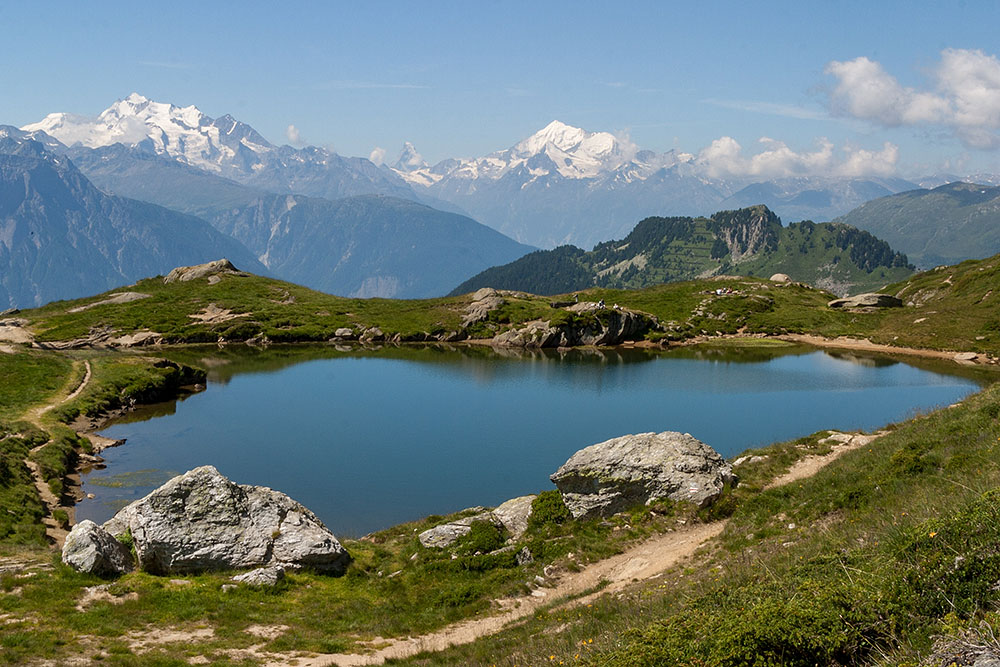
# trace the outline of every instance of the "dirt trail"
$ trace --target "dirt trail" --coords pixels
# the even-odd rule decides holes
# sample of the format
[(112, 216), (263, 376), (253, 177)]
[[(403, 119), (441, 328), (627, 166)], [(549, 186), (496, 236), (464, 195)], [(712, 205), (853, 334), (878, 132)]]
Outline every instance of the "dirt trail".
[[(621, 591), (633, 583), (648, 580), (694, 555), (698, 549), (720, 534), (726, 526), (726, 520), (712, 523), (686, 526), (676, 531), (656, 536), (630, 548), (623, 553), (587, 566), (577, 573), (564, 573), (553, 587), (538, 588), (531, 596), (500, 602), (505, 610), (496, 615), (459, 622), (435, 632), (415, 637), (371, 642), (382, 647), (366, 654), (339, 654), (302, 657), (268, 656), (267, 667), (280, 667), (293, 664), (302, 667), (352, 667), (383, 664), (386, 660), (407, 658), (425, 651), (433, 652), (445, 650), (451, 646), (466, 644), (501, 631), (510, 624), (530, 616), (541, 607), (570, 597), (562, 606), (570, 607), (589, 603), (601, 595)], [(776, 487), (806, 478), (848, 451), (864, 446), (885, 433), (868, 436), (832, 432), (830, 439), (834, 447), (828, 454), (804, 457), (765, 488)], [(583, 595), (603, 582), (608, 582), (601, 590)]]
[[(817, 347), (844, 349), (893, 354), (899, 354), (929, 358), (936, 358), (956, 361), (956, 351), (947, 351), (908, 347), (902, 347), (873, 343), (867, 339), (859, 339), (846, 337), (830, 338), (815, 335), (803, 334), (786, 334), (775, 337), (779, 339), (797, 343), (803, 343)], [(988, 355), (979, 355), (979, 359), (969, 362), (974, 363), (990, 360)]]
[[(57, 548), (61, 548), (69, 532), (54, 519), (54, 511), (63, 510), (72, 517), (73, 508), (62, 505), (59, 498), (52, 492), (42, 475), (38, 464), (31, 460), (30, 456), (43, 448), (44, 444), (32, 449), (24, 462), (31, 472), (37, 490), (48, 511), (47, 515), (43, 519), (47, 537), (52, 540)], [(52, 403), (33, 409), (26, 415), (30, 421), (41, 427), (40, 421), (42, 416), (53, 409), (74, 399), (80, 395), (88, 385), (92, 377), (92, 369), (89, 361), (84, 361), (85, 367), (85, 374), (78, 386), (67, 396)]]

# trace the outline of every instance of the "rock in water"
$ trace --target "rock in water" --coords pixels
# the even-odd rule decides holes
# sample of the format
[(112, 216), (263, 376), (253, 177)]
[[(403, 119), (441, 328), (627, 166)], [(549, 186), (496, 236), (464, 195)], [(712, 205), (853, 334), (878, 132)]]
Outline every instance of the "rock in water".
[(564, 502), (575, 517), (608, 516), (638, 504), (647, 504), (662, 499), (689, 501), (703, 507), (714, 501), (722, 492), (725, 485), (735, 480), (731, 467), (715, 450), (689, 435), (675, 432), (626, 435), (587, 447), (577, 452), (550, 477), (562, 494)]
[(67, 537), (62, 550), (62, 561), (77, 571), (93, 574), (104, 577), (116, 577), (132, 569), (133, 561), (131, 554), (127, 548), (108, 532), (90, 520), (84, 520), (73, 527)]
[(131, 532), (140, 568), (153, 573), (192, 572), (216, 569), (252, 568), (274, 565), (311, 568), (336, 574), (342, 573), (351, 559), (336, 538), (311, 511), (282, 493), (264, 487), (236, 484), (222, 475), (212, 466), (202, 466), (171, 480), (145, 497), (121, 509), (104, 527), (113, 535)]

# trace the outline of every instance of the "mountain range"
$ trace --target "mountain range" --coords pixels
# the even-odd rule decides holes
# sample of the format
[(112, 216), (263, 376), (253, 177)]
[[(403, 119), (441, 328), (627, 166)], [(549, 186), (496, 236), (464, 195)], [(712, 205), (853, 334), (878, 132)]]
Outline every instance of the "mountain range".
[(635, 221), (651, 215), (707, 215), (714, 211), (762, 203), (786, 219), (830, 220), (870, 199), (918, 187), (914, 183), (894, 178), (716, 178), (706, 175), (693, 154), (672, 150), (661, 153), (640, 149), (627, 139), (607, 132), (592, 132), (556, 121), (510, 147), (476, 158), (450, 158), (429, 166), (411, 144), (406, 144), (395, 164), (378, 166), (364, 158), (347, 158), (320, 147), (274, 146), (252, 127), (228, 115), (212, 119), (194, 106), (183, 107), (152, 101), (134, 92), (93, 118), (56, 112), (22, 128), (28, 132), (42, 131), (74, 149), (101, 149), (119, 145), (157, 155), (261, 191), (334, 199), (361, 194), (382, 194), (418, 201), (439, 209), (466, 214), (523, 243), (546, 248), (570, 242), (585, 247), (626, 234)]
[(839, 178), (795, 177), (763, 181), (751, 178), (710, 178), (700, 168), (694, 155), (673, 150), (662, 153), (639, 149), (628, 141), (607, 132), (591, 132), (556, 121), (511, 147), (479, 158), (444, 160), (430, 167), (411, 144), (406, 144), (397, 161), (390, 169), (408, 182), (417, 193), (426, 192), (459, 206), (473, 217), (523, 242), (544, 247), (569, 243), (586, 247), (627, 233), (638, 219), (667, 212), (682, 215), (703, 215), (725, 208), (736, 208), (763, 203), (787, 219), (829, 220), (870, 199), (914, 188), (914, 184), (898, 178)]
[(483, 287), (524, 291), (539, 294), (561, 294), (597, 286), (612, 288), (639, 288), (661, 283), (730, 274), (765, 277), (778, 273), (787, 274), (792, 280), (805, 282), (839, 294), (871, 290), (905, 278), (914, 271), (906, 257), (870, 234), (841, 223), (814, 223), (807, 221), (783, 226), (779, 218), (765, 206), (760, 205), (732, 211), (721, 211), (708, 218), (674, 217), (652, 217), (642, 220), (624, 239), (599, 244), (590, 252), (571, 246), (531, 253), (507, 265), (490, 268), (458, 286), (452, 294), (468, 293)]
[[(130, 282), (140, 277), (225, 256), (241, 268), (285, 278), (318, 289), (345, 296), (414, 298), (442, 295), (466, 277), (493, 265), (508, 262), (532, 250), (463, 215), (440, 211), (408, 199), (379, 195), (358, 195), (332, 200), (288, 194), (278, 194), (240, 183), (158, 151), (152, 141), (89, 148), (79, 143), (70, 148), (37, 128), (28, 132), (6, 127), (7, 146), (0, 152), (15, 153), (30, 145), (36, 158), (72, 171), (74, 187), (41, 189), (28, 194), (33, 211), (13, 197), (5, 199), (7, 256), (0, 256), (6, 282), (12, 284), (3, 297), (12, 306), (36, 305), (52, 299), (68, 298)], [(62, 197), (70, 208), (94, 208), (93, 200), (112, 197), (113, 192), (135, 212), (143, 199), (149, 211), (162, 209), (160, 216), (172, 214), (211, 233), (212, 239), (193, 245), (187, 241), (206, 236), (205, 232), (191, 233), (178, 223), (173, 225), (180, 235), (167, 244), (170, 226), (160, 226), (155, 241), (144, 227), (152, 217), (132, 222), (123, 213), (110, 214), (111, 227), (92, 224), (85, 229), (60, 227), (54, 220), (41, 223), (62, 205), (51, 199)], [(39, 252), (31, 251), (27, 236), (9, 231), (27, 226), (45, 227), (49, 234)], [(23, 161), (6, 165), (5, 178), (12, 185), (25, 178)], [(119, 248), (113, 236), (136, 234), (153, 247), (131, 244)], [(103, 255), (116, 255), (110, 265), (84, 249), (90, 244), (106, 249)], [(114, 225), (128, 227), (125, 234)], [(206, 130), (210, 140), (216, 131)]]
[[(670, 214), (696, 220), (712, 211), (741, 209), (762, 203), (787, 219), (830, 219), (872, 199), (915, 189), (913, 182), (889, 178), (864, 179), (801, 177), (766, 180), (708, 177), (695, 155), (674, 151), (659, 153), (639, 149), (626, 138), (606, 132), (591, 132), (556, 121), (509, 148), (478, 158), (447, 159), (430, 166), (410, 143), (393, 165), (377, 165), (364, 158), (346, 158), (324, 148), (275, 146), (252, 127), (228, 115), (213, 119), (193, 106), (181, 107), (154, 101), (133, 93), (92, 118), (57, 112), (22, 128), (22, 134), (56, 158), (71, 162), (101, 193), (150, 203), (204, 220), (235, 242), (233, 261), (241, 248), (274, 275), (318, 289), (350, 296), (419, 297), (441, 294), (479, 271), (509, 263), (533, 249), (495, 231), (545, 248), (568, 243), (606, 253), (607, 239), (629, 236), (635, 221)], [(822, 271), (802, 265), (795, 278), (837, 288), (866, 282), (854, 272), (830, 264), (832, 258), (804, 252), (809, 261), (821, 261)], [(824, 238), (823, 247), (845, 249), (842, 232), (828, 232), (826, 226), (797, 226), (797, 234)], [(703, 266), (698, 272), (666, 271), (674, 280), (724, 268), (725, 259)], [(923, 261), (927, 253), (899, 234), (890, 241)], [(741, 262), (740, 271), (769, 271), (769, 259), (757, 266)], [(624, 279), (613, 271), (600, 278), (601, 285)], [(38, 293), (30, 294), (31, 301), (66, 296)], [(857, 224), (881, 235), (877, 222)], [(460, 213), (467, 210), (486, 226)], [(789, 253), (783, 263), (797, 263)]]
[(269, 272), (245, 246), (200, 219), (145, 202), (106, 194), (90, 183), (71, 161), (12, 127), (0, 125), (0, 307), (37, 306), (52, 300), (79, 297), (132, 282), (145, 276), (165, 273), (179, 264), (201, 263), (225, 256), (248, 271)]
[(963, 260), (984, 258), (1000, 252), (1000, 186), (955, 182), (928, 189), (917, 189), (869, 201), (837, 220), (867, 230), (890, 243), (893, 247), (908, 254), (918, 265), (924, 268), (957, 263)]

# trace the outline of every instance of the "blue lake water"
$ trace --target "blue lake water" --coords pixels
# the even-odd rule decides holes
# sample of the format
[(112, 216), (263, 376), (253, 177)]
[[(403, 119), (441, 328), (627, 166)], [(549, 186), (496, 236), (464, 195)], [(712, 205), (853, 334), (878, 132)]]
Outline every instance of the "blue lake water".
[(574, 351), (569, 353), (501, 354), (481, 349), (419, 348), (363, 353), (300, 349), (287, 352), (188, 352), (190, 360), (212, 368), (206, 390), (104, 429), (104, 436), (127, 439), (127, 444), (104, 451), (107, 468), (84, 475), (84, 492), (97, 496), (77, 505), (77, 519), (106, 520), (123, 504), (146, 494), (172, 475), (209, 463), (238, 483), (265, 485), (284, 491), (317, 513), (337, 535), (356, 536), (430, 514), (444, 514), (474, 505), (493, 505), (515, 496), (553, 487), (547, 477), (578, 449), (622, 434), (670, 430), (688, 432), (729, 458), (747, 448), (802, 436), (827, 428), (869, 430), (957, 400), (978, 389), (984, 380), (950, 365), (913, 365), (886, 358), (828, 353), (811, 349), (651, 352), (642, 350)]

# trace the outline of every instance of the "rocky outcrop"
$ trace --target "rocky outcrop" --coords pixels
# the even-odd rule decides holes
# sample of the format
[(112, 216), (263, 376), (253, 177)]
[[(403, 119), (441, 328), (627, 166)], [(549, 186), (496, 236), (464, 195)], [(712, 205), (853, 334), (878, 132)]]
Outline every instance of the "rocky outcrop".
[(164, 283), (185, 282), (204, 277), (216, 276), (224, 274), (239, 275), (243, 276), (248, 274), (238, 271), (234, 265), (227, 259), (222, 259), (198, 265), (177, 267), (171, 270), (164, 279)]
[(900, 299), (892, 295), (877, 293), (866, 293), (833, 300), (828, 303), (828, 308), (839, 309), (872, 308), (902, 307), (903, 303)]
[(790, 283), (791, 279), (787, 274), (781, 273), (776, 273), (769, 277), (769, 281), (781, 284)]
[(489, 313), (503, 305), (505, 301), (503, 297), (497, 290), (490, 288), (482, 288), (473, 293), (471, 303), (466, 307), (465, 316), (462, 322), (463, 328), (482, 321), (488, 318)]
[(66, 538), (62, 551), (62, 561), (77, 571), (104, 577), (116, 577), (132, 569), (133, 561), (131, 554), (127, 548), (106, 530), (89, 520), (84, 520), (74, 526)]
[(594, 302), (583, 302), (566, 309), (573, 315), (563, 321), (549, 320), (537, 320), (526, 323), (519, 329), (512, 329), (494, 337), (493, 344), (499, 346), (547, 348), (552, 347), (569, 347), (581, 345), (615, 345), (626, 341), (642, 339), (648, 332), (657, 328), (658, 324), (650, 315), (621, 308), (606, 308)]
[(445, 548), (452, 545), (470, 532), (472, 523), (479, 521), (487, 521), (499, 526), (501, 525), (498, 519), (489, 511), (480, 511), (475, 514), (436, 526), (420, 533), (417, 538), (425, 548)]
[(687, 434), (669, 432), (647, 433), (623, 436), (587, 447), (577, 452), (550, 477), (561, 493), (564, 501), (574, 517), (608, 516), (638, 504), (646, 504), (663, 499), (692, 502), (702, 507), (710, 504), (721, 494), (725, 486), (735, 480), (731, 467), (714, 449)]
[(344, 571), (350, 558), (337, 539), (312, 512), (286, 495), (266, 487), (235, 484), (211, 466), (203, 466), (176, 477), (143, 498), (122, 509), (103, 527), (113, 535), (131, 534), (140, 569), (154, 573), (193, 572), (217, 569), (253, 568), (272, 565), (303, 567), (338, 574)]
[(505, 530), (512, 541), (518, 539), (526, 532), (535, 494), (509, 499), (491, 511), (480, 507), (464, 510), (469, 516), (435, 526), (419, 534), (418, 539), (425, 548), (448, 548), (471, 531), (471, 525), (477, 521), (487, 521)]
[(532, 510), (532, 504), (537, 495), (527, 495), (508, 500), (493, 510), (493, 514), (509, 533), (511, 539), (518, 539), (527, 531), (528, 523)]

